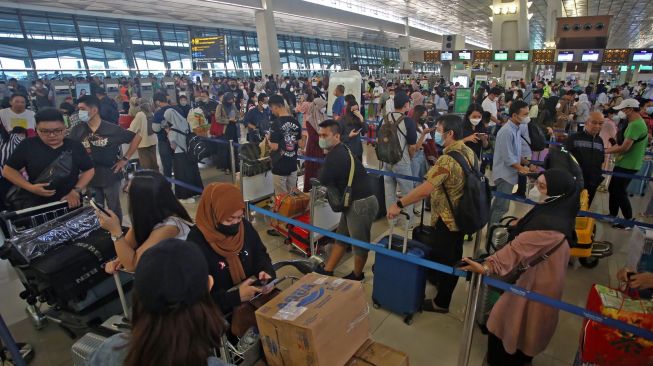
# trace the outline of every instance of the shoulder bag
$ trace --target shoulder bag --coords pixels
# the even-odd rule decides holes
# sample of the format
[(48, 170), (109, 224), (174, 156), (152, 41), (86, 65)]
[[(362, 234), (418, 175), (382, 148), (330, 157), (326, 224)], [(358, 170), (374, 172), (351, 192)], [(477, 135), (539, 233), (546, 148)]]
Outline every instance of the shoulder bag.
[(565, 241), (567, 237), (563, 237), (561, 241), (549, 251), (530, 262), (525, 264), (521, 263), (514, 268), (509, 273), (504, 276), (497, 277), (502, 281), (511, 284), (515, 284), (520, 277), (524, 272), (530, 268), (535, 266), (549, 258)]
[(350, 158), (350, 167), (347, 185), (342, 193), (340, 191), (337, 187), (333, 186), (328, 186), (326, 194), (327, 200), (329, 204), (334, 212), (342, 212), (351, 205), (351, 200), (352, 186), (355, 170), (355, 161), (353, 155), (350, 150), (347, 146), (343, 145), (346, 149)]

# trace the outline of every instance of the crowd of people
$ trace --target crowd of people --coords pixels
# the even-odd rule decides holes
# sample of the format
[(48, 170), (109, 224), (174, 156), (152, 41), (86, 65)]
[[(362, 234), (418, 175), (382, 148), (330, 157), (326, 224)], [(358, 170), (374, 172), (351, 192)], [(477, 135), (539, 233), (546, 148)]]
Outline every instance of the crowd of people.
[[(132, 335), (111, 337), (93, 357), (91, 365), (156, 364), (161, 360), (220, 365), (210, 352), (225, 331), (222, 316), (262, 293), (254, 283), (277, 277), (262, 239), (246, 217), (242, 192), (231, 184), (217, 183), (203, 185), (198, 165), (186, 149), (190, 132), (221, 140), (257, 144), (270, 152), (275, 195), (297, 191), (300, 155), (324, 159), (324, 163), (304, 162), (304, 191), (309, 191), (314, 179), (344, 195), (338, 233), (370, 243), (372, 226), (383, 207), (392, 226), (403, 210), (411, 223), (424, 214), (417, 205), (426, 199), (431, 215), (430, 259), (450, 266), (462, 259), (465, 236), (456, 219), (469, 169), (489, 169), (496, 192), (526, 195), (536, 204), (511, 230), (510, 243), (480, 263), (466, 257), (464, 269), (488, 275), (506, 275), (516, 267), (545, 255), (547, 259), (525, 271), (517, 281), (519, 286), (560, 300), (571, 246), (575, 243), (574, 228), (581, 190), (587, 189), (591, 202), (604, 183), (604, 170), (635, 175), (641, 167), (653, 127), (653, 84), (611, 86), (601, 81), (583, 86), (566, 82), (518, 80), (502, 87), (495, 81), (481, 84), (463, 117), (450, 112), (459, 85), (431, 75), (399, 81), (391, 79), (364, 80), (361, 95), (354, 95), (343, 85), (329, 85), (329, 77), (280, 77), (271, 75), (249, 79), (214, 79), (209, 82), (178, 77), (173, 91), (159, 86), (150, 99), (140, 94), (136, 80), (123, 82), (116, 98), (110, 98), (100, 80), (91, 80), (91, 92), (54, 108), (46, 93), (38, 92), (34, 112), (26, 108), (32, 95), (15, 85), (0, 116), (2, 180), (0, 186), (5, 208), (14, 209), (65, 199), (72, 208), (80, 205), (86, 189), (107, 211), (96, 210), (101, 226), (111, 233), (118, 258), (105, 267), (110, 274), (120, 268), (136, 273)], [(546, 348), (556, 328), (557, 310), (505, 292), (493, 309), (489, 321), (488, 364), (493, 365), (525, 365)], [(428, 278), (438, 289), (436, 297), (424, 300), (424, 311), (447, 313), (459, 277), (435, 271)], [(634, 218), (626, 189), (631, 178), (613, 175), (607, 187), (610, 215)], [(367, 142), (374, 144), (384, 172), (384, 203), (375, 194), (372, 181), (363, 163)], [(346, 243), (336, 243), (320, 272), (331, 276), (347, 251)], [(368, 251), (354, 246), (354, 269), (345, 279), (364, 280)], [(173, 189), (165, 178), (172, 178), (203, 189), (194, 220), (182, 204), (195, 202), (198, 193), (177, 184)], [(509, 199), (495, 197), (489, 213), (489, 225), (496, 223), (509, 211)], [(217, 168), (231, 174), (228, 156), (217, 150), (211, 159)], [(122, 185), (124, 167), (136, 157), (142, 170), (131, 174), (126, 185)], [(652, 287), (650, 273), (631, 275), (631, 286)], [(130, 229), (123, 232), (120, 196), (126, 192)], [(532, 190), (526, 192), (527, 176), (538, 173)], [(121, 114), (132, 117), (128, 126), (120, 126)], [(400, 176), (424, 177), (424, 183), (415, 183)], [(560, 144), (542, 147), (549, 140)], [(180, 340), (200, 339), (184, 345)], [(542, 169), (540, 156), (547, 155)]]

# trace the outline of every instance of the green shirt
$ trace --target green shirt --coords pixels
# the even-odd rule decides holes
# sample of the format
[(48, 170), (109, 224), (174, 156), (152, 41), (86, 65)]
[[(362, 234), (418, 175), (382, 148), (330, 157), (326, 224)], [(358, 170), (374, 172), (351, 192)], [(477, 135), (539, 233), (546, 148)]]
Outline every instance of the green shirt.
[(631, 139), (633, 143), (629, 151), (622, 153), (617, 156), (615, 165), (624, 169), (639, 170), (643, 164), (643, 160), (648, 142), (648, 130), (646, 124), (640, 116), (639, 118), (630, 122), (629, 123), (624, 133), (624, 139)]

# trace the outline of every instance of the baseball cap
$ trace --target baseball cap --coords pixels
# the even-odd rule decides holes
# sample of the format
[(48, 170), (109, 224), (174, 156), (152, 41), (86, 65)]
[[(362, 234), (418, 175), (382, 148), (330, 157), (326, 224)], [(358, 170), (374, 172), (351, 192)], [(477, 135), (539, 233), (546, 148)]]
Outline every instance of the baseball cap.
[(620, 110), (626, 108), (639, 108), (640, 104), (639, 103), (636, 99), (628, 98), (629, 99), (624, 99), (619, 105), (612, 107), (616, 110)]
[(201, 250), (193, 243), (177, 239), (166, 239), (145, 251), (141, 257), (136, 268), (134, 284), (134, 292), (146, 310), (157, 313), (161, 312), (170, 307), (192, 305), (198, 303), (208, 290), (208, 266)]

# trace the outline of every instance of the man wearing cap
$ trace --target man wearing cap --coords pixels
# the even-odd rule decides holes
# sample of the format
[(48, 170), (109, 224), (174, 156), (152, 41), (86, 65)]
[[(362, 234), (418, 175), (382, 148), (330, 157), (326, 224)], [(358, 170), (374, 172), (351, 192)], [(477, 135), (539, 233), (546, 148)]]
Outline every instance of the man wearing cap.
[[(605, 149), (605, 153), (612, 154), (617, 154), (615, 165), (613, 171), (619, 173), (632, 174), (636, 174), (642, 166), (646, 148), (649, 144), (648, 131), (647, 127), (640, 114), (639, 102), (634, 99), (630, 98), (624, 100), (618, 105), (613, 108), (619, 111), (618, 115), (621, 120), (627, 119), (628, 124), (623, 134), (623, 143)], [(625, 219), (632, 219), (632, 210), (627, 192), (627, 188), (631, 178), (622, 177), (614, 175), (611, 179), (608, 189), (609, 193), (609, 210), (611, 216), (617, 216), (620, 209)], [(614, 224), (613, 227), (623, 229), (628, 228), (621, 224)]]
[(497, 101), (497, 96), (501, 94), (501, 90), (495, 87), (490, 90), (487, 97), (483, 100), (482, 104), (483, 112), (490, 112), (490, 120), (496, 124), (499, 124), (500, 122), (498, 118)]
[(100, 116), (102, 120), (116, 124), (118, 124), (119, 118), (119, 114), (117, 105), (114, 99), (108, 98), (105, 89), (101, 87), (97, 89), (96, 94), (97, 97), (100, 101)]

